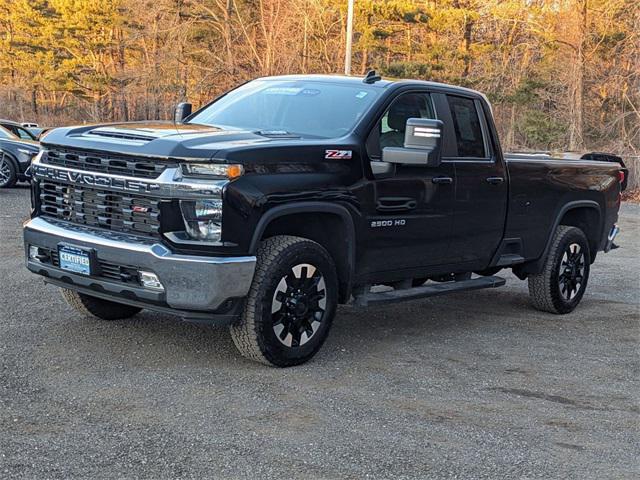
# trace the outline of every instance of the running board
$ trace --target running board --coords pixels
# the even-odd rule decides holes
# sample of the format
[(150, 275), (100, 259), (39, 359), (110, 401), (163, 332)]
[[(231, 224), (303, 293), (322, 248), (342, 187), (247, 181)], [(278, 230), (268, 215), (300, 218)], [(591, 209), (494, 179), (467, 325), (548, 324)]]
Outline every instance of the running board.
[(356, 296), (353, 303), (358, 306), (367, 306), (411, 300), (457, 292), (499, 287), (505, 285), (506, 279), (496, 276), (487, 276), (468, 280), (449, 282), (435, 283), (407, 289), (395, 290), (374, 293), (369, 292)]

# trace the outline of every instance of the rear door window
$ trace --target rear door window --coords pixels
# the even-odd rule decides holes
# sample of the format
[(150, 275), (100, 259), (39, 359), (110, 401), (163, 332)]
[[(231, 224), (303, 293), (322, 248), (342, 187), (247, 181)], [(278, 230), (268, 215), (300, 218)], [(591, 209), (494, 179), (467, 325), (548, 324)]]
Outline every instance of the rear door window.
[(456, 137), (457, 153), (457, 157), (470, 158), (487, 158), (481, 123), (474, 100), (469, 98), (447, 95), (447, 99), (452, 119)]

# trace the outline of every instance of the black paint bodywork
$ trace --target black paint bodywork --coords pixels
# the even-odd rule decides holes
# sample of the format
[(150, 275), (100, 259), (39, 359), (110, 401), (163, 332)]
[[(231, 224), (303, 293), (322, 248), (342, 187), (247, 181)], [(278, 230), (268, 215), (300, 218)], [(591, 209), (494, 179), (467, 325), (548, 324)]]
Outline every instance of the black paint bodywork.
[[(594, 253), (603, 248), (608, 233), (616, 220), (620, 203), (619, 165), (589, 160), (564, 160), (536, 157), (505, 157), (501, 149), (488, 102), (483, 95), (468, 89), (421, 81), (379, 81), (372, 85), (380, 90), (379, 98), (348, 135), (333, 139), (269, 138), (250, 131), (225, 131), (206, 125), (164, 123), (134, 123), (107, 125), (109, 129), (122, 133), (120, 140), (94, 135), (96, 126), (55, 129), (43, 141), (44, 148), (58, 146), (153, 158), (166, 162), (209, 161), (244, 165), (245, 174), (227, 185), (224, 194), (222, 245), (218, 247), (183, 247), (164, 240), (172, 249), (193, 254), (227, 256), (254, 254), (261, 239), (276, 234), (300, 235), (319, 241), (331, 252), (338, 266), (342, 289), (341, 299), (345, 302), (354, 286), (461, 272), (484, 271), (494, 267), (512, 267), (520, 277), (538, 271), (556, 225), (564, 223), (580, 226), (587, 234)], [(444, 121), (442, 165), (435, 167), (398, 166), (393, 176), (374, 178), (366, 145), (370, 133), (393, 99), (405, 92), (430, 92), (438, 119)], [(488, 156), (481, 161), (456, 157), (452, 121), (446, 105), (446, 94), (472, 98), (480, 108)], [(306, 76), (300, 78), (322, 82), (361, 82), (361, 78)], [(325, 151), (331, 149), (352, 151), (351, 159), (325, 159)], [(454, 179), (450, 184), (433, 183), (444, 176)], [(177, 218), (164, 218), (163, 222), (181, 223)], [(504, 179), (494, 184), (487, 179)], [(380, 223), (391, 226), (371, 227)]]

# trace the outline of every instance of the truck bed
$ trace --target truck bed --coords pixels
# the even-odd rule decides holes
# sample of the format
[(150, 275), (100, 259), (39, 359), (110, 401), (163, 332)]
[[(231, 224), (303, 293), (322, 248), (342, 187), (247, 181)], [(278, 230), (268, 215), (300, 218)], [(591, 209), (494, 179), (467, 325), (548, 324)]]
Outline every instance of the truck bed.
[(607, 234), (616, 220), (620, 201), (619, 164), (611, 162), (564, 158), (555, 158), (545, 154), (506, 153), (505, 157), (510, 181), (509, 203), (505, 233), (505, 239), (515, 238), (522, 239), (522, 256), (527, 260), (538, 258), (543, 253), (552, 230), (567, 207), (578, 203), (595, 207), (601, 214), (597, 237), (601, 240), (594, 251), (600, 250), (606, 240)]

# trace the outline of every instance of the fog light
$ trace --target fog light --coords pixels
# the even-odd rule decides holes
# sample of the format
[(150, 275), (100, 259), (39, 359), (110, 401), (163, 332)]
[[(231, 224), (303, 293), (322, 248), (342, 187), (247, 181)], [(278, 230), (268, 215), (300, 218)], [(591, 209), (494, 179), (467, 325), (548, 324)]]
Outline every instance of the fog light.
[(44, 250), (36, 246), (30, 245), (29, 248), (29, 259), (35, 261), (42, 263), (44, 262), (49, 263), (50, 259), (50, 255), (46, 249)]
[(142, 285), (146, 288), (157, 290), (164, 290), (163, 286), (155, 273), (143, 271), (139, 271), (139, 278)]

